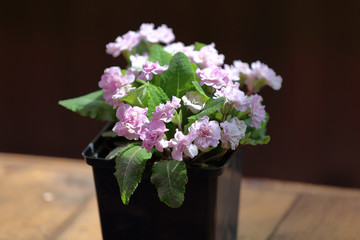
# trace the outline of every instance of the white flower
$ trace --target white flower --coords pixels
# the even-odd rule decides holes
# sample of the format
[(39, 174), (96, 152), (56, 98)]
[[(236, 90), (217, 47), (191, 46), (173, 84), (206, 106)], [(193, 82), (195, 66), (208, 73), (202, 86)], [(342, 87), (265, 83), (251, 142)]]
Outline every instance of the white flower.
[(176, 42), (168, 45), (164, 47), (164, 50), (174, 55), (175, 54), (179, 52), (183, 52), (186, 56), (189, 56), (194, 50), (194, 45), (185, 46), (184, 43), (180, 42)]
[(245, 133), (247, 127), (244, 121), (238, 119), (238, 118), (234, 117), (228, 122), (226, 121), (222, 123), (220, 123), (220, 125), (223, 129), (221, 139), (223, 149), (224, 148), (230, 148), (230, 146), (232, 150), (235, 150), (237, 146), (238, 146), (241, 139), (245, 137)]
[(142, 72), (143, 68), (143, 64), (144, 66), (147, 61), (148, 57), (148, 54), (145, 53), (144, 55), (138, 55), (140, 54), (132, 55), (130, 56), (131, 66), (131, 70), (136, 73), (138, 73)]
[(249, 75), (251, 72), (251, 70), (248, 63), (243, 62), (240, 60), (236, 60), (232, 62), (234, 63), (233, 64), (234, 68), (236, 68), (238, 72), (245, 75)]
[(171, 42), (175, 39), (175, 36), (172, 29), (167, 27), (165, 24), (162, 25), (156, 29), (154, 29), (154, 24), (152, 23), (143, 23), (140, 27), (139, 34), (147, 41), (153, 43), (161, 42), (167, 44)]
[(154, 28), (154, 24), (152, 23), (144, 23), (140, 26), (139, 33), (146, 41), (154, 43), (158, 42), (158, 35), (155, 29)]
[(187, 92), (182, 98), (184, 105), (188, 107), (192, 113), (196, 114), (197, 113), (203, 109), (205, 105), (205, 98), (199, 92), (195, 91), (189, 91), (191, 92)]
[(218, 52), (215, 48), (215, 44), (213, 42), (212, 44), (201, 47), (200, 51), (194, 51), (190, 53), (188, 57), (189, 57), (190, 61), (191, 61), (197, 64), (200, 68), (204, 68), (209, 67), (214, 65), (217, 66), (221, 66), (224, 62), (224, 58), (225, 58), (223, 54), (218, 54)]

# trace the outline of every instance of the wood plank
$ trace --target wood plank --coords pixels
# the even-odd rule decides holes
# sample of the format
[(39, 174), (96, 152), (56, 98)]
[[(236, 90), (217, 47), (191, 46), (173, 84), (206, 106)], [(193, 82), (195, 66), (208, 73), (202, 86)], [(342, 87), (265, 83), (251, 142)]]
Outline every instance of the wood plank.
[(100, 221), (98, 211), (97, 201), (95, 196), (93, 196), (82, 213), (71, 223), (71, 225), (56, 239), (61, 240), (72, 240), (74, 239), (79, 240), (83, 239), (90, 240), (98, 240), (102, 239)]
[(0, 153), (0, 203), (1, 207), (0, 220), (0, 239), (14, 239), (18, 240), (23, 239), (53, 239), (66, 222), (71, 221), (78, 213), (78, 209), (92, 196), (94, 191), (93, 186), (91, 168), (86, 166), (83, 162), (77, 161), (66, 161), (56, 158), (41, 157), (15, 154), (6, 154)]
[(268, 189), (254, 189), (244, 184), (241, 191), (240, 214), (239, 218), (240, 220), (238, 229), (238, 235), (237, 239), (244, 240), (265, 240), (269, 236), (295, 200), (297, 195), (293, 193), (281, 193)]
[[(0, 240), (43, 239), (58, 239), (62, 240), (81, 239), (93, 240), (102, 238), (91, 170), (83, 161), (76, 161), (69, 159), (0, 153)], [(240, 210), (240, 224), (237, 238), (243, 240), (282, 239), (360, 239), (360, 191), (356, 189), (350, 189), (264, 179), (250, 179), (244, 178), (242, 182)]]
[(318, 185), (306, 183), (295, 182), (278, 180), (272, 179), (250, 178), (244, 178), (242, 182), (242, 187), (256, 189), (270, 189), (274, 191), (280, 192), (293, 193), (304, 193), (318, 195), (328, 195), (333, 196), (331, 195), (343, 196), (345, 195), (349, 197), (360, 197), (360, 190), (356, 188), (349, 188), (332, 186), (322, 185)]
[(323, 195), (303, 194), (292, 210), (284, 220), (270, 239), (271, 240), (283, 240), (287, 239), (298, 240), (317, 240), (322, 239), (326, 240), (339, 239), (345, 240), (350, 239), (360, 239), (360, 199), (352, 197), (330, 196)]

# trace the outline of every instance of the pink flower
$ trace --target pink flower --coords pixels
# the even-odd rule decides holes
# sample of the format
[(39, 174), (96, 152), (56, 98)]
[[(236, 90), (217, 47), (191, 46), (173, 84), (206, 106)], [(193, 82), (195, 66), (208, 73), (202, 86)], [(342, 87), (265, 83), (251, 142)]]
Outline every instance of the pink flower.
[(113, 102), (113, 96), (117, 94), (117, 95), (123, 93), (127, 94), (131, 90), (130, 86), (121, 90), (119, 89), (131, 83), (135, 80), (135, 77), (130, 69), (129, 68), (125, 74), (126, 75), (122, 75), (121, 70), (119, 67), (111, 67), (106, 69), (105, 69), (104, 73), (101, 78), (99, 82), (99, 87), (104, 89), (103, 90), (104, 98), (107, 103), (111, 105), (116, 106), (118, 101)]
[(251, 72), (249, 73), (245, 82), (249, 89), (253, 89), (255, 80), (265, 79), (267, 85), (271, 87), (275, 90), (279, 90), (281, 88), (282, 80), (281, 76), (277, 75), (276, 74), (273, 69), (269, 68), (266, 64), (261, 63), (260, 61), (256, 61), (256, 62), (251, 63)]
[(194, 142), (197, 147), (203, 151), (206, 151), (210, 146), (215, 148), (218, 144), (221, 137), (221, 132), (218, 121), (209, 121), (209, 117), (205, 116), (203, 116), (203, 117), (193, 123), (189, 128), (189, 134), (194, 136), (195, 140)]
[(140, 27), (139, 34), (147, 41), (153, 43), (161, 42), (167, 44), (173, 41), (174, 41), (175, 37), (171, 28), (169, 28), (164, 24), (159, 27), (156, 29), (154, 29), (154, 24), (150, 23), (143, 23)]
[(103, 74), (99, 83), (99, 87), (105, 89), (110, 89), (112, 90), (123, 86), (131, 83), (135, 80), (135, 76), (133, 75), (131, 70), (127, 70), (127, 72), (123, 76), (119, 67), (111, 67), (104, 70), (104, 74)]
[(145, 123), (140, 137), (143, 140), (142, 147), (146, 149), (147, 152), (150, 152), (155, 145), (156, 150), (163, 152), (163, 148), (167, 148), (167, 143), (164, 139), (165, 131), (169, 131), (167, 130), (165, 125), (164, 122), (157, 120), (158, 121), (153, 121), (149, 123)]
[(249, 116), (253, 117), (252, 118), (252, 120), (249, 125), (249, 126), (254, 127), (258, 129), (261, 127), (261, 122), (265, 122), (266, 114), (265, 110), (265, 106), (261, 105), (262, 99), (262, 98), (260, 95), (256, 94), (249, 97), (250, 112)]
[(116, 57), (120, 55), (122, 51), (126, 51), (124, 50), (130, 51), (141, 42), (141, 36), (139, 33), (132, 31), (127, 32), (127, 33), (120, 37), (120, 36), (116, 38), (115, 42), (112, 42), (106, 45), (106, 52), (114, 57)]
[(122, 40), (122, 36), (121, 38), (120, 36), (116, 38), (115, 42), (111, 42), (106, 45), (106, 53), (112, 55), (113, 57), (117, 57), (121, 54), (122, 50), (121, 42)]
[(131, 140), (137, 140), (140, 138), (144, 124), (149, 122), (148, 118), (146, 116), (148, 109), (146, 108), (135, 107), (131, 107), (130, 105), (122, 103), (119, 107), (116, 114), (117, 117), (120, 121), (116, 123), (112, 131), (117, 132), (118, 136), (123, 136), (128, 139)]
[(235, 117), (228, 122), (226, 121), (222, 123), (220, 123), (220, 125), (223, 129), (221, 138), (222, 146), (224, 149), (230, 148), (234, 151), (239, 144), (240, 140), (240, 139), (244, 138), (247, 126), (244, 122)]
[(143, 70), (139, 77), (138, 78), (142, 80), (147, 81), (152, 79), (154, 74), (155, 75), (162, 74), (163, 72), (164, 71), (168, 69), (168, 65), (160, 66), (159, 62), (158, 61), (155, 63), (148, 61), (143, 65)]
[(223, 54), (218, 54), (218, 52), (215, 48), (215, 44), (213, 42), (212, 44), (201, 47), (200, 51), (194, 51), (189, 54), (189, 60), (197, 64), (200, 68), (204, 68), (209, 67), (213, 65), (217, 66), (221, 66), (224, 62), (224, 58), (225, 58)]
[(185, 135), (180, 131), (176, 128), (176, 133), (174, 134), (174, 138), (169, 141), (169, 147), (170, 147), (174, 148), (171, 154), (173, 159), (175, 160), (182, 161), (183, 159), (183, 153), (187, 156), (191, 158), (194, 158), (197, 154), (198, 156), (198, 149), (196, 145), (192, 144), (192, 143), (194, 139), (192, 135)]
[(179, 108), (181, 106), (180, 103), (181, 99), (178, 98), (174, 96), (173, 95), (171, 103), (170, 101), (165, 102), (167, 103), (165, 104), (158, 104), (160, 105), (155, 107), (156, 111), (156, 112), (153, 113), (153, 117), (150, 119), (153, 121), (157, 120), (161, 120), (167, 123), (171, 121), (174, 115), (175, 111), (175, 109)]
[(130, 31), (128, 32), (122, 36), (123, 39), (121, 43), (122, 45), (122, 49), (125, 50), (130, 51), (136, 46), (140, 43), (141, 39), (141, 37), (139, 33), (132, 31)]
[(232, 104), (234, 108), (239, 111), (244, 112), (248, 109), (248, 103), (247, 98), (243, 91), (242, 92), (239, 88), (239, 83), (238, 82), (234, 83), (230, 83), (220, 89), (216, 90), (214, 94), (214, 98), (225, 97), (226, 99), (226, 103)]
[(229, 65), (225, 64), (224, 66), (224, 70), (228, 75), (228, 76), (231, 81), (236, 81), (240, 80), (240, 73), (237, 68), (232, 65)]
[(217, 89), (221, 88), (223, 86), (227, 85), (230, 81), (229, 76), (228, 78), (228, 73), (221, 68), (216, 66), (213, 66), (202, 69), (203, 70), (197, 69), (196, 72), (197, 75), (200, 79), (200, 85), (206, 84), (204, 85), (210, 86)]

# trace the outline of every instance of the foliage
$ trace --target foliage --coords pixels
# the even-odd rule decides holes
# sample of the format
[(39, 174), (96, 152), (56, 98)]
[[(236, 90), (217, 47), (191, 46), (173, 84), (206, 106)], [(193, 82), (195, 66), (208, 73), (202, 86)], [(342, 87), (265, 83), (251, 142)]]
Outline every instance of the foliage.
[[(116, 137), (125, 137), (128, 141), (124, 141), (107, 155), (106, 159), (115, 159), (116, 167), (115, 176), (118, 182), (123, 203), (128, 204), (132, 195), (143, 177), (143, 173), (146, 167), (151, 171), (151, 181), (157, 188), (159, 199), (167, 205), (174, 208), (180, 207), (184, 200), (185, 186), (188, 182), (186, 166), (207, 167), (217, 165), (226, 152), (235, 150), (244, 145), (252, 145), (267, 144), (271, 137), (266, 135), (266, 127), (269, 117), (262, 102), (262, 98), (258, 93), (262, 87), (268, 86), (276, 90), (280, 90), (282, 78), (266, 65), (258, 61), (250, 65), (239, 60), (234, 61), (232, 65), (224, 65), (224, 55), (218, 53), (214, 43), (206, 44), (197, 42), (193, 45), (185, 46), (182, 42), (171, 43), (175, 38), (171, 29), (164, 25), (155, 29), (153, 24), (143, 24), (138, 32), (130, 31), (106, 46), (106, 52), (114, 57), (123, 56), (129, 63), (126, 69), (112, 67), (105, 69), (98, 86), (103, 89), (80, 97), (59, 101), (60, 105), (81, 115), (91, 117), (99, 120), (116, 122), (113, 131)], [(114, 138), (114, 134), (106, 133), (102, 137)]]

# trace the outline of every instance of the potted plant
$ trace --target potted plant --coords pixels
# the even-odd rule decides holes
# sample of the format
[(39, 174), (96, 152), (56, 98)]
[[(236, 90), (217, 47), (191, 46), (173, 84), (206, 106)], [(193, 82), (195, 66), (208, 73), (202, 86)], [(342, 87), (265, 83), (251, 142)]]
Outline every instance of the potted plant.
[(262, 102), (262, 98), (258, 93), (261, 88), (267, 85), (276, 90), (280, 89), (283, 79), (266, 65), (258, 61), (250, 65), (239, 60), (230, 65), (224, 64), (224, 55), (218, 53), (214, 43), (208, 45), (197, 42), (186, 47), (182, 42), (171, 43), (176, 39), (172, 30), (165, 25), (155, 28), (153, 24), (142, 24), (137, 32), (131, 30), (106, 46), (106, 52), (114, 57), (121, 55), (127, 60), (128, 66), (123, 69), (116, 66), (105, 69), (99, 84), (100, 90), (77, 98), (60, 101), (59, 104), (82, 115), (110, 122), (104, 129), (83, 152), (85, 159), (93, 168), (103, 234), (104, 239), (236, 239), (236, 234), (241, 172), (242, 146), (248, 144), (255, 145), (268, 143), (270, 139), (266, 134), (266, 125), (269, 117)]

